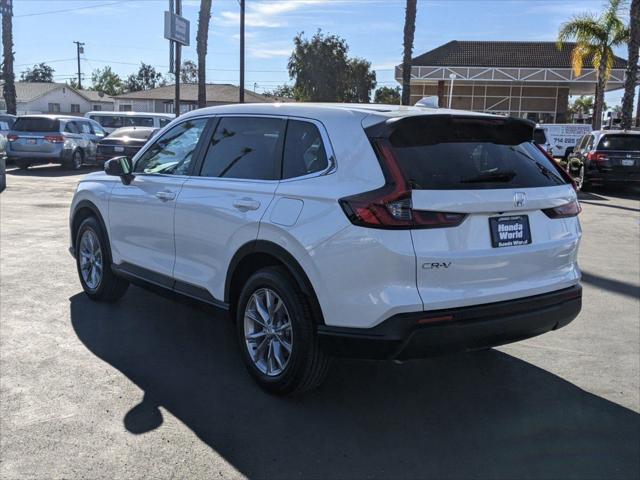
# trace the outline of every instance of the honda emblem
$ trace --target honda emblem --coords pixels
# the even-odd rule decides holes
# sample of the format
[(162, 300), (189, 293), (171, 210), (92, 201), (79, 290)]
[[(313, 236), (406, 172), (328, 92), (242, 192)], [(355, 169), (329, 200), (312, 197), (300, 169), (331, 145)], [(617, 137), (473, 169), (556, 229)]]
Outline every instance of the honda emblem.
[(524, 207), (524, 206), (526, 202), (526, 194), (523, 192), (515, 192), (514, 195), (514, 206), (518, 208)]

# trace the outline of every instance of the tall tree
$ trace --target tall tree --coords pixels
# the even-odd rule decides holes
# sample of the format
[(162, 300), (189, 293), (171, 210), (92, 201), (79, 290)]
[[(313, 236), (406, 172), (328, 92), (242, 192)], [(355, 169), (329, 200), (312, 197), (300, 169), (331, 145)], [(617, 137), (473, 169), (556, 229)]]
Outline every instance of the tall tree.
[(404, 29), (403, 52), (402, 75), (402, 105), (410, 105), (410, 85), (413, 45), (414, 41), (417, 6), (417, 0), (406, 0), (406, 7)]
[(142, 62), (137, 73), (129, 75), (125, 81), (123, 87), (125, 91), (132, 92), (152, 89), (164, 85), (165, 81), (161, 73), (159, 72), (151, 65)]
[(391, 87), (384, 86), (379, 88), (375, 92), (374, 99), (374, 103), (385, 104), (389, 104), (396, 105), (400, 104), (401, 98), (401, 94), (400, 87), (391, 88)]
[(347, 102), (360, 103), (369, 103), (370, 99), (371, 91), (375, 89), (377, 83), (376, 78), (376, 72), (371, 70), (371, 62), (360, 58), (353, 58), (348, 60), (348, 74), (346, 95), (343, 100)]
[(602, 116), (605, 90), (615, 59), (613, 48), (621, 45), (627, 41), (629, 36), (629, 30), (620, 17), (620, 10), (624, 0), (609, 0), (607, 7), (599, 17), (589, 13), (578, 15), (562, 25), (558, 35), (557, 44), (560, 49), (566, 41), (575, 40), (576, 44), (572, 51), (572, 66), (575, 74), (580, 75), (584, 64), (587, 59), (591, 60), (596, 70), (596, 82), (595, 99), (592, 126), (595, 130), (600, 129), (602, 122)]
[(50, 66), (45, 63), (39, 63), (30, 68), (22, 72), (20, 80), (24, 82), (37, 82), (54, 83), (54, 74), (55, 70)]
[(12, 29), (12, 12), (2, 15), (2, 31), (3, 53), (2, 77), (4, 81), (3, 88), (3, 94), (7, 110), (7, 113), (15, 115), (17, 112), (17, 107), (14, 68), (13, 36)]
[(196, 64), (192, 60), (187, 60), (182, 63), (180, 78), (182, 83), (189, 84), (198, 84), (198, 68)]
[[(622, 128), (629, 129), (632, 125), (632, 121), (636, 83), (638, 79), (638, 64), (640, 44), (640, 0), (632, 0), (630, 11), (630, 28), (628, 44), (628, 61), (625, 80), (625, 90), (622, 102)], [(640, 122), (637, 118), (636, 123)]]
[(264, 91), (262, 95), (267, 97), (274, 98), (280, 98), (293, 99), (295, 98), (294, 89), (292, 86), (286, 85), (280, 85), (269, 91)]
[(206, 60), (208, 41), (208, 33), (211, 14), (211, 0), (201, 0), (198, 20), (197, 43), (198, 69), (198, 107), (202, 108), (206, 106)]
[(91, 77), (92, 83), (91, 90), (102, 92), (108, 95), (112, 96), (121, 94), (123, 91), (123, 83), (119, 76), (114, 72), (112, 70), (110, 66), (106, 66), (102, 69), (97, 69), (93, 71)]

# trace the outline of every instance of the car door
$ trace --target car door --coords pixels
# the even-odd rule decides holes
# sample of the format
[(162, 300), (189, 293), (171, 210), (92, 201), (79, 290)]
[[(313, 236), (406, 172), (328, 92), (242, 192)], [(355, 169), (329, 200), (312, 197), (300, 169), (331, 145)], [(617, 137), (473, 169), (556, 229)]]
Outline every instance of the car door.
[(136, 275), (146, 277), (153, 275), (152, 280), (159, 284), (170, 283), (175, 259), (174, 218), (176, 199), (183, 184), (190, 174), (201, 147), (200, 140), (208, 120), (204, 118), (195, 118), (179, 123), (159, 137), (140, 153), (134, 161), (134, 177), (129, 185), (118, 183), (112, 191), (109, 202), (109, 224), (114, 263)]
[(85, 160), (89, 160), (93, 161), (95, 158), (97, 147), (97, 143), (88, 120), (79, 120), (75, 122), (77, 127), (78, 131), (82, 138), (82, 147), (85, 153)]
[(208, 301), (223, 300), (224, 290), (227, 268), (235, 252), (243, 245), (257, 238), (260, 221), (272, 200), (279, 181), (283, 141), (287, 119), (275, 117), (225, 116), (217, 120), (212, 130), (202, 162), (195, 175), (186, 180), (178, 198), (175, 220), (176, 260), (174, 274), (176, 281), (176, 289)]

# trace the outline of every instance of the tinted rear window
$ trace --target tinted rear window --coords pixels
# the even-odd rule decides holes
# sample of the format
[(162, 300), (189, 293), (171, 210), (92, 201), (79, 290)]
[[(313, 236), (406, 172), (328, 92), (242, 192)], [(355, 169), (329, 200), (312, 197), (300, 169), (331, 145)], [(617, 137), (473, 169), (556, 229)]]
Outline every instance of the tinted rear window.
[(534, 142), (538, 144), (546, 144), (547, 142), (545, 132), (543, 129), (535, 129), (533, 139)]
[(640, 135), (628, 135), (620, 134), (618, 135), (605, 135), (600, 141), (597, 150), (619, 150), (640, 151)]
[(60, 125), (58, 120), (47, 118), (34, 118), (22, 117), (17, 119), (13, 126), (13, 130), (27, 132), (59, 132)]
[(389, 138), (403, 174), (415, 189), (485, 189), (542, 187), (566, 184), (550, 160), (531, 141), (532, 135), (531, 126), (519, 121), (508, 119), (484, 119), (460, 118), (434, 115), (429, 117), (417, 117), (398, 122)]

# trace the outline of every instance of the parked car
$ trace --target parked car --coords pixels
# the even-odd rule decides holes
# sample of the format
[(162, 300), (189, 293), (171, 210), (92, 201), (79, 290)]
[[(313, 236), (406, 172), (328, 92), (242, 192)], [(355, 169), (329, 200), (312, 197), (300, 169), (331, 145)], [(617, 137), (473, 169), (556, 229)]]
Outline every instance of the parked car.
[(562, 159), (566, 161), (580, 139), (592, 130), (591, 125), (587, 124), (541, 124), (539, 127), (545, 131), (546, 137), (554, 156)]
[(119, 128), (132, 126), (156, 128), (162, 128), (171, 122), (175, 118), (174, 114), (139, 112), (92, 111), (85, 114), (85, 117), (97, 121), (109, 134)]
[(149, 138), (153, 136), (159, 129), (147, 127), (124, 127), (116, 130), (98, 143), (97, 154), (96, 158), (98, 162), (103, 162), (117, 156), (126, 156), (131, 158), (142, 148)]
[(107, 135), (99, 124), (91, 120), (72, 116), (52, 115), (26, 115), (18, 117), (7, 137), (7, 155), (21, 169), (26, 169), (33, 164), (40, 163), (58, 163), (67, 168), (77, 170), (85, 163), (95, 162), (97, 143)]
[(575, 150), (570, 156), (566, 166), (567, 170), (574, 178), (578, 188), (584, 190), (594, 186), (640, 184), (640, 132), (619, 130), (601, 130), (592, 132), (583, 136)]
[(551, 160), (532, 143), (534, 124), (522, 119), (420, 107), (294, 104), (231, 105), (201, 109), (179, 117), (143, 147), (131, 161), (124, 156), (107, 161), (104, 172), (91, 173), (80, 182), (70, 209), (70, 252), (75, 256), (81, 286), (92, 300), (115, 301), (125, 293), (130, 282), (168, 289), (228, 310), (236, 323), (241, 355), (251, 376), (265, 389), (283, 395), (312, 388), (324, 379), (330, 355), (385, 359), (407, 359), (453, 351), (480, 349), (524, 339), (560, 328), (573, 320), (582, 308), (577, 251), (581, 235), (576, 192)]

